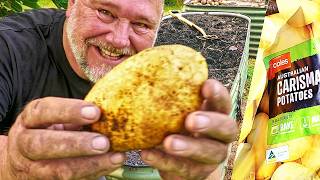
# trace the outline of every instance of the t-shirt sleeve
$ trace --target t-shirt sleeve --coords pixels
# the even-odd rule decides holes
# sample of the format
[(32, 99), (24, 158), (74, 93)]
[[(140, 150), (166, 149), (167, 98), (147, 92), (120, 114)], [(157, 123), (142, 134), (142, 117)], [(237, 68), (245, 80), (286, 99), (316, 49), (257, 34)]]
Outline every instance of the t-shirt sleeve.
[(13, 64), (14, 64), (12, 60), (13, 56), (10, 52), (8, 44), (2, 37), (0, 32), (0, 126), (2, 121), (5, 119), (6, 115), (9, 111), (12, 104), (13, 98), (13, 69), (15, 68)]

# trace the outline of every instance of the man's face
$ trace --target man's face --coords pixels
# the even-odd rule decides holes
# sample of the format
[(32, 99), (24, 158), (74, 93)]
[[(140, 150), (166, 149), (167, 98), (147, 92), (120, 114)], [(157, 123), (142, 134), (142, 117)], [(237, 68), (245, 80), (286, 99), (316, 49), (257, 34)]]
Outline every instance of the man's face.
[(115, 66), (123, 61), (130, 56), (142, 50), (153, 46), (156, 36), (162, 13), (162, 0), (75, 0), (74, 4), (69, 5), (67, 13), (66, 29), (67, 39), (73, 55), (72, 59), (74, 59), (87, 78), (94, 83)]

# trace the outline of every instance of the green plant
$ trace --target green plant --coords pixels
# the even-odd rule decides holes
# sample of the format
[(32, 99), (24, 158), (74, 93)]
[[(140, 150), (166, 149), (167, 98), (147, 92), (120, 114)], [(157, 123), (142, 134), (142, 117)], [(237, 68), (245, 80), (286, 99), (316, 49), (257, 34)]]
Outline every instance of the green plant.
[(174, 10), (178, 10), (179, 11), (183, 9), (183, 0), (165, 0), (165, 7), (164, 5), (165, 15), (169, 14), (168, 13), (168, 11)]
[(0, 17), (3, 16), (10, 15), (10, 14), (23, 11), (27, 9), (34, 9), (44, 7), (40, 4), (52, 4), (54, 7), (54, 4), (57, 8), (64, 9), (67, 7), (68, 0), (1, 0), (0, 5)]
[(165, 6), (179, 6), (179, 7), (183, 6), (183, 0), (165, 0)]
[(3, 16), (11, 14), (16, 12), (20, 12), (24, 10), (22, 9), (34, 8), (38, 8), (40, 7), (37, 3), (38, 0), (2, 0), (0, 3), (0, 16)]
[(67, 8), (68, 0), (52, 0), (53, 2), (58, 8), (62, 9), (66, 9)]

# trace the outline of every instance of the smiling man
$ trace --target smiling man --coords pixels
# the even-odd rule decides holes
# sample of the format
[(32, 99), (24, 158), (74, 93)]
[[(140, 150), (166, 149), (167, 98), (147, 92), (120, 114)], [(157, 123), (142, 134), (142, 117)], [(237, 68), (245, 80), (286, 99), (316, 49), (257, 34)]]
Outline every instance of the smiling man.
[[(6, 180), (45, 179), (96, 179), (113, 171), (122, 166), (125, 158), (124, 153), (109, 152), (109, 143), (108, 138), (98, 133), (79, 131), (83, 125), (88, 125), (100, 119), (100, 109), (92, 104), (82, 100), (95, 82), (128, 57), (142, 50), (153, 46), (162, 14), (163, 0), (70, 0), (67, 11), (49, 9), (35, 10), (6, 17), (0, 20), (0, 133), (0, 148), (0, 179)], [(226, 158), (227, 150), (227, 145), (235, 139), (237, 132), (237, 126), (228, 115), (230, 111), (230, 96), (222, 84), (214, 80), (209, 80), (204, 83), (201, 94), (205, 98), (202, 108), (186, 117), (185, 128), (190, 134), (186, 136), (177, 134), (166, 137), (163, 143), (162, 149), (155, 149), (143, 150), (141, 154), (143, 160), (150, 165), (158, 169), (163, 179), (205, 179)]]
[(139, 0), (125, 1), (86, 0), (82, 1), (76, 1), (67, 11), (68, 20), (65, 27), (66, 35), (63, 42), (66, 50), (69, 61), (76, 73), (83, 78), (88, 78), (92, 81), (96, 81), (115, 66), (120, 63), (128, 57), (144, 49), (151, 47), (154, 43), (162, 12), (162, 2), (159, 0), (146, 2)]

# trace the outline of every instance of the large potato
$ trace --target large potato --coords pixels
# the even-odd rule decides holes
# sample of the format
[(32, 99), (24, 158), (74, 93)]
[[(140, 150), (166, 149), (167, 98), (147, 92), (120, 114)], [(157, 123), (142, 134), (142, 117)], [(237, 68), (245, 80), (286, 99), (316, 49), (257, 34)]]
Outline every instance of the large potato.
[(111, 149), (115, 151), (125, 151), (135, 149), (141, 149), (150, 148), (160, 144), (166, 135), (182, 131), (184, 124), (184, 120), (189, 113), (198, 109), (202, 103), (202, 99), (200, 94), (201, 86), (208, 77), (208, 71), (206, 62), (203, 56), (191, 48), (180, 45), (166, 45), (145, 50), (136, 55), (129, 58), (116, 67), (100, 80), (96, 83), (84, 100), (92, 102), (102, 109), (102, 118), (96, 123), (91, 126), (91, 130), (105, 134), (111, 140)]

